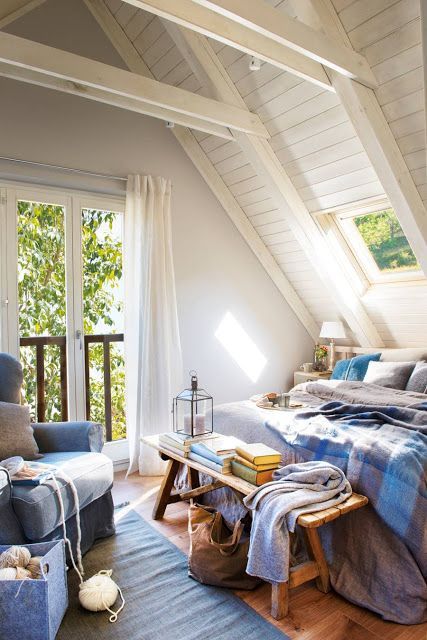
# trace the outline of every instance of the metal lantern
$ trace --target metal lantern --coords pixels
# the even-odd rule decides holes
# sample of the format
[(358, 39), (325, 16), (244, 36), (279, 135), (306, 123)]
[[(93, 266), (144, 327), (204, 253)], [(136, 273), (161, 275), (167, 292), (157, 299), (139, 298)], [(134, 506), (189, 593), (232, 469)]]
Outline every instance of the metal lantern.
[(190, 371), (191, 381), (191, 387), (184, 390), (173, 400), (173, 427), (175, 432), (184, 434), (192, 437), (213, 432), (213, 398), (203, 389), (198, 388), (198, 379), (195, 371)]

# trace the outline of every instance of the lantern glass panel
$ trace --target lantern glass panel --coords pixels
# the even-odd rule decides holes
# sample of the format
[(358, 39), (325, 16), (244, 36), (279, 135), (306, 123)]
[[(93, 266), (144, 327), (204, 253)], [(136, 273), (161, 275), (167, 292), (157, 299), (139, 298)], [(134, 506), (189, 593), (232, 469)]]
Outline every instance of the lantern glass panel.
[(194, 390), (190, 389), (186, 389), (175, 398), (174, 403), (174, 430), (179, 433), (183, 433), (192, 437), (198, 435), (213, 432), (213, 398), (209, 396), (205, 390), (201, 389)]

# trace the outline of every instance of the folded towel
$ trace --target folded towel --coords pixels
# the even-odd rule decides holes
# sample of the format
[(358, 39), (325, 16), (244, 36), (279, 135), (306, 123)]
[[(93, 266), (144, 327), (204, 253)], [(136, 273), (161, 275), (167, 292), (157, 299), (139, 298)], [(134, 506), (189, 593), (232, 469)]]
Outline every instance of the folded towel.
[(301, 514), (318, 511), (329, 508), (346, 500), (352, 493), (351, 487), (342, 470), (324, 461), (313, 461), (302, 463), (292, 464), (275, 471), (273, 475), (274, 480), (256, 489), (244, 499), (244, 505), (253, 511), (253, 520), (248, 558), (247, 572), (251, 575), (260, 577), (271, 582), (286, 582), (289, 577), (289, 532), (294, 532), (297, 519)]

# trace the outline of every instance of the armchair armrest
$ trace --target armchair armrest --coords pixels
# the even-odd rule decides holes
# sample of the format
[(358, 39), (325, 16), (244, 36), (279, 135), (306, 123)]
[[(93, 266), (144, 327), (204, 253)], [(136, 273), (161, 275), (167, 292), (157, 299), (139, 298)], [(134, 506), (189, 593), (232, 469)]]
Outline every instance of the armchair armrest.
[(8, 472), (2, 467), (0, 467), (0, 544), (18, 544), (26, 542), (23, 534), (22, 529), (13, 509), (11, 500), (12, 490)]
[(34, 436), (41, 453), (72, 451), (78, 451), (101, 452), (104, 440), (103, 433), (103, 429), (102, 424), (85, 421), (80, 422), (69, 422), (37, 423), (33, 424)]

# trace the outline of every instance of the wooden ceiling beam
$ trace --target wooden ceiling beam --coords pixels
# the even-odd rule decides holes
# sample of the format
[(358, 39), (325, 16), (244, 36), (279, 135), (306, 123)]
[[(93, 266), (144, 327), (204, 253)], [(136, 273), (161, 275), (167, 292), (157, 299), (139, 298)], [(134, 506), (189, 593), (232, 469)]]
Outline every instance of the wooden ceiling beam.
[(195, 31), (251, 55), (331, 91), (333, 91), (330, 81), (322, 65), (318, 62), (269, 38), (261, 33), (256, 32), (243, 25), (196, 4), (189, 0), (125, 0), (127, 3), (179, 25)]
[(2, 29), (16, 20), (22, 17), (45, 2), (45, 0), (2, 0), (0, 4), (0, 29)]
[[(177, 125), (171, 131), (213, 193), (264, 269), (296, 315), (302, 323), (313, 340), (318, 340), (319, 327), (289, 281), (264, 244), (235, 198), (189, 129)], [(131, 71), (149, 77), (153, 76), (136, 49), (102, 0), (84, 0), (86, 5), (115, 48)]]
[[(0, 62), (12, 67), (16, 67), (22, 75), (28, 71), (28, 82), (33, 81), (34, 74), (40, 74), (44, 78), (49, 77), (75, 85), (84, 97), (85, 90), (80, 89), (87, 87), (101, 93), (98, 97), (99, 101), (129, 109), (129, 101), (139, 104), (140, 109), (144, 111), (143, 105), (148, 105), (150, 115), (164, 119), (164, 108), (176, 115), (172, 120), (196, 129), (200, 126), (200, 121), (217, 126), (246, 132), (268, 138), (268, 133), (256, 114), (192, 93), (122, 69), (6, 33), (0, 33)], [(112, 96), (113, 103), (106, 99), (102, 99), (102, 95), (106, 97)]]
[(194, 4), (204, 7), (220, 15), (230, 19), (248, 28), (255, 33), (260, 33), (268, 39), (303, 55), (330, 68), (343, 75), (352, 78), (369, 87), (376, 87), (377, 83), (368, 63), (363, 56), (337, 42), (325, 36), (325, 34), (313, 28), (260, 0), (251, 0), (247, 3), (240, 0), (191, 0)]
[[(348, 115), (391, 204), (424, 273), (427, 277), (427, 212), (419, 193), (394, 136), (373, 90), (356, 83), (352, 80), (330, 70), (329, 75), (342, 104)], [(320, 19), (327, 36), (343, 42), (347, 47), (351, 47), (350, 41), (340, 22), (331, 0), (311, 0), (313, 10)]]
[[(338, 301), (341, 313), (362, 346), (382, 346), (382, 341), (360, 300), (358, 293), (349, 282), (340, 263), (332, 253), (322, 231), (312, 217), (270, 145), (267, 141), (258, 140), (249, 135), (238, 134), (237, 141), (257, 173), (264, 179), (272, 197), (314, 269), (319, 275), (334, 298)], [(207, 40), (194, 32), (169, 24), (167, 27), (176, 44), (204, 86), (210, 87), (216, 97), (229, 103), (243, 108), (245, 104), (231, 79)]]

